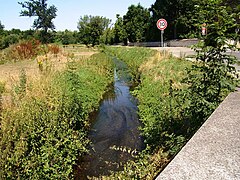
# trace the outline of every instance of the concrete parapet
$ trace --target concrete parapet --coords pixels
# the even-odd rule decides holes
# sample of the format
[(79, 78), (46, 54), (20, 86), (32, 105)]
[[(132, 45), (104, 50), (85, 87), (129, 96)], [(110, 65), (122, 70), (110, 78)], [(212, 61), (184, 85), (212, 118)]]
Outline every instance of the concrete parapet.
[[(177, 40), (173, 40), (165, 41), (164, 43), (164, 47), (189, 47), (198, 43), (200, 41), (197, 39), (175, 39)], [(134, 43), (130, 42), (129, 41), (128, 46), (132, 46), (147, 47), (160, 47), (160, 43), (161, 44), (158, 40), (158, 42), (136, 42)], [(119, 45), (123, 45), (121, 44), (116, 44)]]
[(238, 91), (230, 94), (220, 105), (203, 125), (182, 149), (156, 179), (157, 180), (240, 180), (240, 92)]

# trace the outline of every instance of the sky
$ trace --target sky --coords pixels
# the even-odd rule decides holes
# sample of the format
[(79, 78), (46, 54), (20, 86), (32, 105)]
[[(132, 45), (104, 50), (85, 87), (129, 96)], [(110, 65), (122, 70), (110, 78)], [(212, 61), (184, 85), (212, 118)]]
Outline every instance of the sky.
[[(54, 5), (58, 8), (57, 16), (54, 20), (54, 24), (57, 30), (66, 30), (64, 29), (73, 30), (77, 30), (77, 23), (81, 16), (87, 15), (91, 15), (95, 16), (97, 15), (105, 17), (112, 19), (112, 22), (115, 22), (116, 18), (116, 14), (120, 14), (121, 16), (125, 15), (127, 11), (129, 6), (133, 4), (136, 5), (140, 3), (143, 7), (148, 8), (156, 1), (154, 0), (48, 0), (48, 5)], [(27, 0), (0, 0), (0, 22), (4, 25), (6, 30), (9, 30), (13, 28), (17, 29), (26, 30), (32, 28), (33, 20), (34, 22), (35, 17), (20, 17), (19, 15), (22, 8), (17, 2), (23, 2)]]

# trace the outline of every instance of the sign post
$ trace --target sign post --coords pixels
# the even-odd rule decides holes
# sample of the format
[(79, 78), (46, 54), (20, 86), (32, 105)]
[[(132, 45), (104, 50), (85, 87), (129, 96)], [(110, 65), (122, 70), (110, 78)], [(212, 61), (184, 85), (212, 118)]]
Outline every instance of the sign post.
[(158, 23), (156, 24), (158, 29), (161, 30), (161, 47), (164, 47), (163, 36), (165, 28), (166, 30), (167, 25), (167, 21), (164, 19), (160, 19), (156, 22)]
[(165, 38), (163, 38), (164, 32), (164, 30), (161, 30), (161, 47), (164, 47), (164, 43), (163, 39)]

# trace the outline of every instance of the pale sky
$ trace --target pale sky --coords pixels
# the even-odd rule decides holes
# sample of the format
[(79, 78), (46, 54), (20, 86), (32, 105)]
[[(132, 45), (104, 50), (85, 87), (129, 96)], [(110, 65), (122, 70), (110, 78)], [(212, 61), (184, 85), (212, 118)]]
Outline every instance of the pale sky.
[[(115, 22), (116, 18), (115, 19), (116, 14), (120, 14), (121, 16), (125, 15), (129, 6), (133, 4), (136, 5), (140, 3), (143, 7), (148, 8), (156, 1), (154, 0), (48, 0), (48, 5), (52, 5), (52, 4), (56, 6), (58, 10), (56, 19), (54, 19), (54, 23), (56, 27), (56, 30), (63, 30), (67, 29), (72, 30), (77, 30), (77, 23), (80, 17), (86, 15), (92, 15), (96, 16), (97, 15), (106, 17), (113, 20), (112, 22)], [(6, 30), (9, 30), (13, 28), (17, 29), (26, 30), (32, 28), (33, 20), (34, 22), (35, 17), (30, 18), (26, 17), (20, 17), (19, 14), (22, 9), (18, 2), (23, 2), (26, 0), (0, 0), (0, 4), (1, 8), (0, 13), (0, 22), (4, 25)]]

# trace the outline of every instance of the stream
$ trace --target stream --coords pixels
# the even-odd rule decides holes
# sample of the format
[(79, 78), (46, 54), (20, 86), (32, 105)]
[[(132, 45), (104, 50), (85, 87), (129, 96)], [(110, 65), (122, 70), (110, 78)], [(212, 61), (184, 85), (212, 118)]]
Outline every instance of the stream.
[(81, 172), (82, 179), (88, 179), (87, 176), (92, 177), (99, 177), (103, 175), (108, 175), (110, 171), (118, 171), (122, 169), (122, 165), (129, 160), (133, 158), (130, 152), (125, 152), (128, 150), (132, 152), (135, 150), (140, 151), (143, 147), (143, 142), (140, 136), (140, 132), (138, 128), (140, 124), (137, 113), (137, 101), (130, 93), (131, 83), (131, 77), (128, 72), (128, 68), (126, 64), (119, 60), (115, 58), (113, 58), (115, 64), (114, 75), (114, 83), (112, 89), (112, 91), (108, 92), (101, 103), (95, 119), (89, 136), (93, 144), (92, 150), (90, 154), (84, 160), (84, 167), (83, 172)]

